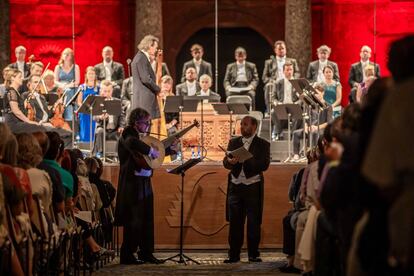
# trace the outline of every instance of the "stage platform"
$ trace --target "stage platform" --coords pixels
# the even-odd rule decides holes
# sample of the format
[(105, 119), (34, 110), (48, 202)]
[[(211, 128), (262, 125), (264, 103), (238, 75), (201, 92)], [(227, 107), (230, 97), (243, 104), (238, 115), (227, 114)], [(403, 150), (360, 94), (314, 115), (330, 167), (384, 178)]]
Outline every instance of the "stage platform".
[[(185, 177), (184, 198), (184, 240), (185, 248), (194, 249), (223, 249), (228, 248), (228, 224), (225, 218), (225, 203), (227, 188), (227, 179), (228, 171), (222, 166), (221, 162), (203, 162), (188, 171)], [(304, 164), (290, 164), (272, 163), (265, 173), (264, 209), (262, 229), (261, 248), (280, 248), (283, 242), (282, 223), (283, 218), (291, 207), (287, 197), (289, 185), (293, 174), (301, 168)], [(157, 249), (173, 249), (178, 248), (179, 242), (180, 208), (180, 197), (181, 177), (167, 173), (167, 169), (175, 167), (173, 165), (164, 165), (155, 171), (152, 180), (154, 193), (155, 223), (155, 243)], [(119, 169), (119, 164), (107, 164), (104, 168), (103, 177), (113, 183), (117, 188)]]

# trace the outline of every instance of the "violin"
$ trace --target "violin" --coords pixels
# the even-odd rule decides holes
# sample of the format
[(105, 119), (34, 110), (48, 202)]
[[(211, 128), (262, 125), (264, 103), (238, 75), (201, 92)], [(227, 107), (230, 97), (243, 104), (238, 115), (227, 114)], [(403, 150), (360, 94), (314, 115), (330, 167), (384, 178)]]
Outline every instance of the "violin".
[(56, 103), (54, 107), (54, 113), (53, 117), (50, 120), (50, 122), (53, 126), (57, 128), (61, 128), (66, 130), (71, 131), (71, 128), (69, 124), (64, 120), (63, 115), (65, 109), (64, 107), (63, 100), (62, 100), (64, 95), (62, 87), (57, 89), (57, 94), (59, 98)]

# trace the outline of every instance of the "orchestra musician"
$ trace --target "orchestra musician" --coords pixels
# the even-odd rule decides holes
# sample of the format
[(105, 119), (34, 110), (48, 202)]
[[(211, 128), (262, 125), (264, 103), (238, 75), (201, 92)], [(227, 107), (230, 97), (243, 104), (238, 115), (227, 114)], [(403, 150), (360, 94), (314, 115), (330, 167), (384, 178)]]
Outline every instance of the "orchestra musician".
[(56, 127), (50, 122), (50, 118), (54, 117), (56, 106), (62, 102), (62, 99), (58, 100), (52, 105), (51, 109), (48, 108), (48, 104), (44, 96), (40, 92), (41, 85), (40, 83), (42, 78), (38, 75), (31, 75), (28, 80), (28, 90), (22, 94), (22, 98), (34, 109), (34, 121), (38, 122), (42, 126), (48, 131), (53, 131), (57, 132), (63, 141), (67, 148), (71, 143), (71, 132), (69, 128), (65, 129), (61, 127)]
[[(106, 140), (117, 140), (119, 136), (122, 132), (124, 128), (125, 124), (125, 113), (122, 109), (120, 115), (109, 115), (106, 113), (98, 116), (94, 116), (96, 123), (96, 128), (94, 146), (93, 153), (98, 156), (102, 156), (104, 138), (103, 140), (104, 130), (104, 119), (105, 121), (105, 126)], [(109, 80), (105, 80), (101, 82), (100, 89), (100, 96), (104, 97), (106, 101), (107, 100), (113, 100), (120, 101), (120, 99), (115, 98), (112, 96), (113, 90), (113, 83)]]

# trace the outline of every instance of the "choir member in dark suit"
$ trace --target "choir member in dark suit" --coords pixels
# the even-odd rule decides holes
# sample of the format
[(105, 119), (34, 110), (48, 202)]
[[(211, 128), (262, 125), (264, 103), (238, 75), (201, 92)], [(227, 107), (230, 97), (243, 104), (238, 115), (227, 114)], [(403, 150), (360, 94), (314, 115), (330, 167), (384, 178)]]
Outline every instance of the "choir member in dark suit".
[(224, 167), (230, 171), (228, 178), (227, 201), (226, 218), (230, 222), (229, 235), (229, 239), (230, 249), (228, 253), (228, 258), (223, 262), (228, 263), (238, 262), (240, 259), (240, 252), (243, 244), (244, 236), (244, 225), (247, 216), (247, 231), (248, 257), (250, 262), (261, 262), (260, 255), (258, 249), (260, 240), (263, 206), (264, 182), (263, 172), (268, 169), (270, 162), (270, 143), (256, 135), (258, 123), (254, 117), (246, 116), (241, 120), (241, 130), (242, 136), (231, 139), (226, 150), (231, 151), (243, 147), (254, 156), (241, 163), (238, 158), (233, 156), (226, 156), (223, 161)]

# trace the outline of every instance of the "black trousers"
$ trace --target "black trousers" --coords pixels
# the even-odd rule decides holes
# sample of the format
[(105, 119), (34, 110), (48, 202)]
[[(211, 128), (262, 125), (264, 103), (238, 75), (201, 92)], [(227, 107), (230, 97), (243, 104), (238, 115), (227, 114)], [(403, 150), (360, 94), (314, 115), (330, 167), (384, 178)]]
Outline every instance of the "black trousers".
[(259, 256), (260, 254), (258, 250), (261, 236), (261, 215), (262, 210), (261, 205), (261, 193), (260, 182), (249, 185), (241, 184), (237, 185), (230, 183), (228, 200), (229, 208), (229, 219), (230, 225), (228, 241), (230, 246), (229, 255), (230, 258), (239, 258), (244, 238), (244, 227), (246, 218), (247, 216), (247, 234), (248, 256), (254, 258)]
[(153, 196), (150, 178), (148, 177), (136, 177), (136, 186), (131, 196), (134, 196), (133, 202), (135, 202), (129, 211), (129, 216), (130, 218), (123, 228), (123, 242), (121, 248), (121, 259), (132, 257), (139, 247), (139, 253), (143, 255), (154, 253), (154, 223), (153, 200)]
[(295, 255), (295, 233), (296, 235), (295, 229), (292, 228), (291, 223), (292, 216), (295, 214), (294, 210), (291, 210), (283, 219), (283, 253), (288, 254), (286, 255), (291, 256)]

